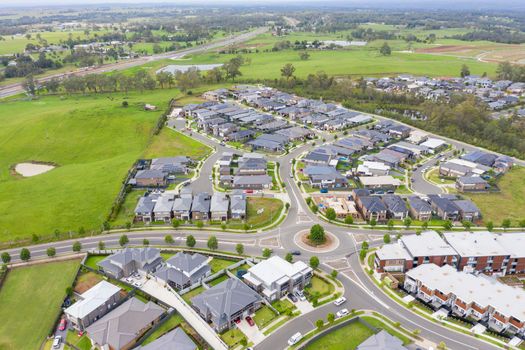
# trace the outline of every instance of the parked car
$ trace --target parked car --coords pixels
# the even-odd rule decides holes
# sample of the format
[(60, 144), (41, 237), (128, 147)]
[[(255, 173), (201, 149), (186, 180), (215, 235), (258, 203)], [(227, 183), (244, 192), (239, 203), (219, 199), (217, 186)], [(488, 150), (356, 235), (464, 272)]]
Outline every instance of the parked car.
[(67, 323), (66, 319), (62, 318), (64, 319), (61, 319), (58, 329), (60, 330), (58, 331), (64, 331), (66, 329)]
[(345, 297), (341, 297), (339, 298), (334, 301), (334, 305), (339, 306), (346, 302), (346, 298)]
[(321, 188), (320, 190), (320, 194), (321, 193), (325, 194), (328, 193), (328, 189), (326, 188)]
[(53, 343), (52, 345), (53, 349), (57, 349), (60, 348), (61, 340), (62, 342), (62, 337), (60, 336), (55, 336), (54, 341), (53, 339)]
[(289, 337), (288, 344), (291, 346), (295, 344), (301, 340), (302, 338), (302, 334), (300, 332), (296, 332), (290, 339)]
[(343, 309), (337, 312), (336, 315), (337, 318), (340, 318), (348, 315), (349, 313), (348, 309), (344, 308), (346, 309)]
[(298, 300), (296, 296), (291, 293), (290, 294), (289, 292), (288, 297), (292, 302), (297, 302)]
[(250, 316), (248, 316), (245, 318), (248, 323), (250, 326), (254, 326), (255, 324), (253, 320)]
[(295, 294), (300, 301), (306, 301), (306, 298), (303, 292), (299, 290), (295, 291)]
[(236, 320), (235, 318), (235, 323), (239, 324), (241, 321), (240, 317), (239, 319), (238, 317)]

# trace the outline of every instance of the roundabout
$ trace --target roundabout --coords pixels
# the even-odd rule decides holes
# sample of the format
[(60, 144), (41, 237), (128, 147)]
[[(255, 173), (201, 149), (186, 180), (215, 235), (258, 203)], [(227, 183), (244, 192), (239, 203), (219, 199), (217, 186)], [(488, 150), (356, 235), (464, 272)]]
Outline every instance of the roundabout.
[(301, 230), (294, 235), (294, 243), (300, 248), (306, 251), (313, 253), (326, 253), (331, 252), (335, 250), (339, 247), (340, 243), (339, 239), (333, 233), (325, 231), (325, 241), (320, 244), (315, 244), (308, 238), (310, 234), (310, 230)]

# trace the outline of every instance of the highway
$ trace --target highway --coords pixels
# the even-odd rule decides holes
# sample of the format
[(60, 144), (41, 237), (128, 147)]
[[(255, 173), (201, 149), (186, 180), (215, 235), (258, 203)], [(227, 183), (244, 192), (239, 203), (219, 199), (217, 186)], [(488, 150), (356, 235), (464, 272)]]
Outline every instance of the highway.
[[(92, 68), (82, 68), (63, 73), (52, 73), (36, 80), (40, 82), (47, 81), (53, 79), (61, 79), (72, 75), (79, 76), (90, 74), (107, 72), (127, 69), (133, 67), (142, 65), (154, 61), (165, 59), (178, 59), (182, 58), (186, 55), (200, 53), (226, 46), (237, 44), (251, 39), (267, 31), (268, 27), (261, 27), (248, 32), (243, 33), (215, 41), (191, 48), (148, 56), (143, 56), (138, 58), (126, 60), (114, 63), (106, 64)], [(21, 82), (0, 87), (0, 98), (3, 98), (19, 94), (24, 92)]]

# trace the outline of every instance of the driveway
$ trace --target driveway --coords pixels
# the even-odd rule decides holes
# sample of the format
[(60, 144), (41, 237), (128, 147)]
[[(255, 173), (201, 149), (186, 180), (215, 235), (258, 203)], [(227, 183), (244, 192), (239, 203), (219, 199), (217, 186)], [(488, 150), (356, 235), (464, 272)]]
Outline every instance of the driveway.
[(301, 313), (301, 314), (305, 314), (312, 311), (314, 308), (311, 303), (305, 300), (306, 301), (300, 301), (300, 300), (294, 303), (294, 304)]
[(244, 318), (242, 318), (240, 323), (236, 324), (239, 330), (244, 334), (245, 334), (249, 341), (253, 342), (255, 346), (256, 345), (263, 341), (266, 337), (259, 329), (257, 325), (251, 326), (249, 324)]

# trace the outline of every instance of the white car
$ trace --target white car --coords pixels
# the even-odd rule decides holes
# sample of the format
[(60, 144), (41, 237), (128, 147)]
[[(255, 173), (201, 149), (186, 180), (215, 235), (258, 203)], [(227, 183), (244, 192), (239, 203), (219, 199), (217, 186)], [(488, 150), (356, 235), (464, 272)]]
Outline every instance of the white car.
[(346, 303), (346, 299), (345, 297), (341, 297), (339, 298), (334, 301), (334, 305), (339, 306), (343, 304), (345, 301)]
[(138, 282), (133, 283), (134, 286), (138, 288), (142, 287), (142, 283), (141, 283), (137, 281)]
[(55, 350), (56, 349), (60, 348), (61, 340), (62, 342), (62, 337), (58, 335), (59, 336), (55, 336), (52, 346)]
[(346, 308), (341, 310), (336, 313), (336, 317), (339, 318), (346, 316), (350, 313), (349, 312)]
[(302, 334), (299, 332), (298, 332), (294, 334), (288, 341), (289, 346), (291, 346), (295, 344), (301, 340), (302, 338)]
[(306, 298), (303, 292), (298, 290), (298, 291), (295, 292), (295, 294), (300, 301), (306, 301)]

